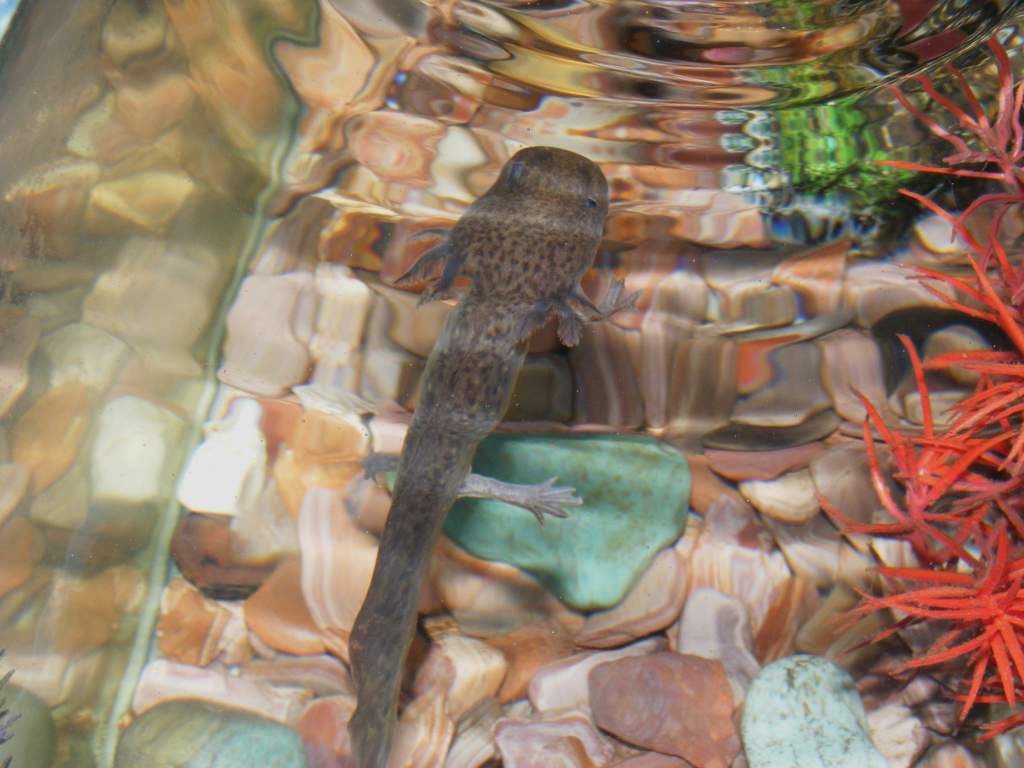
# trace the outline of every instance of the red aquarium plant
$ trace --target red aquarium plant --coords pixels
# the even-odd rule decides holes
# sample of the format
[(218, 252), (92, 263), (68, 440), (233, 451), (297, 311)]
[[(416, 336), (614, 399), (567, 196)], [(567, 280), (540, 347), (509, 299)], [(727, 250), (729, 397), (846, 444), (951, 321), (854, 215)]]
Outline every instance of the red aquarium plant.
[[(978, 703), (1004, 703), (1012, 709), (1008, 717), (981, 727), (985, 739), (1024, 723), (1024, 609), (1024, 314), (1024, 279), (1018, 247), (1009, 243), (1003, 229), (1008, 213), (1024, 204), (1024, 82), (1015, 85), (1008, 55), (995, 36), (987, 43), (994, 57), (999, 80), (996, 118), (991, 121), (963, 74), (950, 64), (946, 67), (960, 87), (965, 108), (941, 93), (927, 76), (917, 76), (925, 94), (955, 117), (962, 131), (956, 134), (916, 107), (898, 88), (891, 89), (901, 104), (955, 150), (938, 167), (893, 160), (882, 164), (902, 169), (999, 182), (1003, 189), (983, 193), (960, 213), (951, 213), (920, 193), (900, 190), (948, 222), (973, 253), (968, 258), (970, 271), (960, 276), (913, 266), (926, 288), (951, 308), (1000, 327), (1010, 341), (1009, 350), (977, 350), (945, 354), (922, 363), (909, 339), (902, 338), (922, 400), (922, 429), (913, 431), (896, 429), (865, 399), (864, 438), (873, 484), (889, 521), (858, 525), (822, 499), (823, 508), (848, 531), (909, 541), (920, 565), (912, 568), (880, 567), (885, 589), (881, 597), (865, 593), (850, 618), (892, 608), (898, 621), (871, 639), (875, 643), (911, 626), (926, 624), (936, 638), (929, 648), (895, 670), (905, 672), (928, 667), (946, 681), (961, 704), (961, 721)], [(924, 373), (956, 367), (977, 373), (975, 392), (955, 406), (950, 418), (937, 428), (930, 405)], [(973, 235), (967, 220), (984, 207), (991, 218), (983, 235)], [(875, 435), (891, 453), (891, 473), (883, 468)]]

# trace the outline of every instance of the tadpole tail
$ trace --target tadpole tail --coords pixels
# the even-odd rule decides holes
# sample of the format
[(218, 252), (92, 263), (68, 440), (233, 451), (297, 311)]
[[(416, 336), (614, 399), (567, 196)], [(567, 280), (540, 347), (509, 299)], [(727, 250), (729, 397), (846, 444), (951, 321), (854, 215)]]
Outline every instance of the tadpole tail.
[[(423, 472), (400, 472), (387, 523), (381, 539), (370, 589), (355, 622), (350, 638), (350, 663), (357, 694), (357, 709), (348, 724), (357, 768), (386, 768), (396, 726), (396, 715), (405, 659), (416, 629), (418, 595), (425, 571), (447, 513), (456, 499), (458, 487), (465, 472), (456, 478), (458, 468), (447, 483)], [(460, 445), (459, 453), (472, 455), (472, 448)], [(457, 465), (468, 464), (468, 459), (462, 459)]]

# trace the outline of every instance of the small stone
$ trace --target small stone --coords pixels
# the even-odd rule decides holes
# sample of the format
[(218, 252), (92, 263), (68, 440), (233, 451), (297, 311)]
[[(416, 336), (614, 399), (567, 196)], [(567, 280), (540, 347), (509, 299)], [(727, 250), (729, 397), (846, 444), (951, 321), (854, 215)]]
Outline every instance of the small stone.
[(91, 191), (85, 213), (85, 222), (90, 229), (100, 232), (132, 230), (156, 234), (162, 232), (178, 213), (195, 189), (195, 183), (189, 175), (181, 171), (162, 171), (152, 170), (98, 183)]
[(895, 703), (890, 703), (871, 711), (867, 716), (868, 729), (873, 742), (888, 761), (889, 768), (911, 768), (929, 745), (931, 740), (928, 730), (918, 717), (906, 706)]
[(302, 594), (301, 567), (298, 557), (288, 557), (279, 563), (272, 574), (244, 604), (245, 621), (250, 630), (270, 647), (281, 652), (299, 655), (310, 655), (324, 653), (326, 649), (322, 633), (313, 620)]
[(245, 765), (266, 768), (305, 768), (306, 764), (301, 738), (295, 731), (283, 725), (201, 701), (169, 701), (146, 712), (131, 723), (120, 738), (114, 763), (115, 768), (136, 768), (143, 765), (188, 768), (232, 768)]
[(164, 72), (159, 75), (141, 82), (132, 81), (119, 84), (114, 97), (114, 113), (122, 125), (138, 139), (145, 141), (151, 141), (184, 118), (194, 104), (194, 92), (188, 77), (181, 73)]
[(866, 415), (866, 409), (860, 396), (861, 394), (874, 404), (885, 402), (886, 396), (882, 356), (877, 342), (866, 332), (847, 328), (833, 332), (815, 341), (822, 353), (822, 383), (831, 398), (833, 409), (848, 422), (862, 423)]
[(914, 768), (983, 768), (982, 758), (975, 755), (961, 745), (954, 742), (946, 742), (931, 749), (917, 764)]
[(129, 348), (123, 341), (101, 329), (84, 323), (75, 323), (63, 327), (45, 336), (40, 343), (40, 351), (49, 364), (51, 388), (72, 382), (81, 383), (94, 394), (100, 394), (106, 390), (127, 358)]
[(316, 698), (307, 706), (295, 728), (302, 737), (309, 768), (325, 768), (345, 765), (344, 760), (352, 758), (352, 749), (347, 724), (355, 710), (356, 698), (348, 694)]
[(700, 443), (706, 448), (746, 451), (766, 449), (785, 449), (819, 441), (831, 435), (840, 425), (841, 420), (832, 409), (828, 408), (810, 417), (806, 420), (794, 426), (783, 427), (769, 426), (756, 426), (738, 423), (732, 423), (714, 430), (704, 435)]
[(603, 648), (620, 646), (656, 631), (664, 629), (678, 617), (686, 600), (687, 582), (686, 565), (675, 548), (664, 550), (658, 554), (641, 577), (619, 604), (610, 609), (590, 614), (575, 640), (578, 645), (597, 648)]
[(499, 720), (494, 729), (495, 742), (505, 768), (550, 768), (554, 766), (579, 766), (583, 768), (596, 768), (607, 765), (614, 755), (614, 748), (594, 727), (586, 718), (577, 713), (569, 713), (539, 721), (510, 718)]
[(94, 502), (113, 504), (135, 504), (165, 499), (170, 496), (172, 475), (177, 463), (180, 440), (186, 424), (178, 417), (165, 409), (139, 397), (123, 396), (107, 403), (99, 412), (91, 454), (92, 459), (90, 476)]
[(820, 443), (810, 443), (792, 448), (777, 450), (753, 451), (705, 450), (704, 455), (710, 466), (716, 473), (734, 481), (752, 480), (771, 481), (787, 472), (803, 469), (825, 447)]
[(615, 650), (579, 653), (559, 660), (538, 670), (529, 683), (529, 699), (535, 709), (542, 712), (576, 709), (586, 712), (589, 708), (589, 674), (597, 666), (617, 660), (660, 652), (665, 648), (664, 638), (655, 636)]
[(734, 701), (737, 705), (742, 703), (749, 683), (761, 668), (753, 652), (753, 637), (746, 608), (737, 598), (720, 593), (710, 588), (702, 587), (689, 594), (681, 619), (670, 635), (677, 653), (719, 661), (730, 683)]
[(448, 716), (446, 699), (433, 692), (414, 698), (402, 711), (395, 736), (389, 765), (396, 765), (402, 768), (422, 768), (443, 764), (447, 750), (455, 731), (455, 722)]
[(86, 522), (89, 511), (90, 490), (85, 472), (79, 462), (74, 464), (63, 476), (35, 497), (30, 507), (29, 516), (36, 523), (68, 531), (79, 531)]
[(205, 439), (196, 448), (186, 465), (177, 489), (177, 500), (190, 511), (229, 515), (237, 515), (240, 509), (255, 505), (265, 483), (267, 458), (266, 441), (260, 428), (262, 413), (259, 403), (249, 398), (236, 398), (231, 402), (226, 419), (209, 422), (204, 426)]
[(168, 33), (168, 20), (160, 5), (139, 4), (129, 0), (118, 0), (111, 9), (104, 22), (101, 38), (102, 49), (116, 65), (122, 66), (131, 59), (155, 53), (163, 47)]
[(796, 575), (809, 579), (819, 588), (827, 589), (835, 582), (839, 573), (841, 548), (844, 543), (839, 532), (825, 516), (819, 514), (807, 522), (794, 524), (779, 521), (769, 518), (763, 521), (772, 533), (790, 568)]
[(161, 598), (160, 616), (156, 630), (157, 643), (161, 653), (172, 660), (196, 666), (206, 666), (225, 650), (229, 663), (237, 663), (251, 656), (251, 648), (231, 648), (225, 640), (231, 641), (230, 625), (241, 620), (237, 610), (233, 611), (223, 605), (208, 599), (184, 579), (175, 579), (165, 588)]
[(23, 414), (13, 429), (13, 459), (31, 472), (33, 493), (38, 493), (49, 486), (66, 472), (74, 460), (88, 424), (90, 402), (85, 387), (77, 383), (69, 383), (50, 390), (37, 400), (30, 409)]
[(7, 685), (0, 688), (0, 706), (5, 711), (2, 720), (13, 723), (6, 729), (10, 739), (0, 745), (0, 765), (7, 765), (13, 768), (51, 766), (58, 738), (56, 728), (48, 706), (31, 692), (15, 685)]
[(636, 367), (640, 337), (638, 333), (623, 329), (609, 322), (584, 326), (579, 344), (570, 350), (569, 359), (576, 388), (574, 421), (585, 424), (599, 424), (625, 429), (641, 427), (644, 422), (643, 402)]
[(141, 571), (130, 566), (124, 565), (110, 568), (94, 576), (82, 579), (63, 576), (56, 579), (40, 623), (46, 628), (50, 649), (73, 656), (83, 655), (106, 645), (110, 642), (118, 628), (122, 615), (137, 609), (146, 591), (145, 580)]
[(812, 342), (799, 342), (781, 347), (769, 354), (769, 362), (775, 374), (773, 380), (738, 402), (732, 414), (732, 421), (739, 424), (761, 427), (790, 427), (803, 423), (819, 412), (831, 407), (831, 401), (821, 386), (819, 373), (821, 353)]
[(28, 362), (39, 338), (41, 327), (39, 320), (30, 316), (21, 315), (17, 316), (0, 317), (0, 331), (5, 339), (0, 346), (0, 417), (5, 416), (17, 401), (28, 385)]
[(740, 493), (756, 508), (765, 515), (773, 519), (789, 523), (804, 523), (815, 517), (820, 510), (817, 498), (817, 492), (808, 470), (799, 470), (785, 474), (774, 480), (768, 481), (744, 481), (739, 484)]
[(825, 244), (816, 246), (789, 257), (774, 268), (771, 279), (773, 283), (791, 287), (800, 297), (803, 313), (811, 316), (830, 313), (838, 308), (842, 297), (843, 275), (850, 244), (849, 238), (844, 237)]
[(228, 385), (262, 396), (275, 397), (284, 393), (291, 387), (305, 381), (311, 362), (307, 344), (312, 334), (316, 308), (316, 294), (311, 275), (302, 271), (273, 276), (251, 275), (244, 280), (228, 315), (228, 332), (224, 347), (224, 361), (217, 378)]
[(34, 526), (23, 517), (12, 517), (0, 529), (0, 597), (7, 594), (28, 581), (36, 564), (42, 556), (42, 540)]
[(134, 345), (142, 345), (160, 350), (186, 350), (196, 342), (205, 329), (221, 286), (220, 267), (213, 253), (197, 246), (187, 247), (155, 239), (134, 237), (128, 239), (120, 250), (114, 267), (99, 277), (83, 304), (83, 320)]
[[(954, 324), (936, 331), (925, 340), (922, 357), (927, 361), (944, 354), (961, 353), (971, 353), (990, 350), (991, 347), (986, 340), (976, 329), (966, 325)], [(967, 387), (975, 387), (980, 377), (980, 372), (954, 365), (942, 369), (958, 384)]]
[(481, 444), (474, 461), (474, 471), (512, 483), (541, 483), (556, 475), (558, 484), (574, 487), (584, 506), (569, 510), (568, 518), (550, 520), (541, 528), (523, 510), (490, 500), (460, 500), (448, 515), (444, 530), (451, 539), (475, 556), (511, 563), (532, 574), (570, 606), (585, 609), (606, 608), (619, 602), (661, 548), (674, 542), (685, 529), (689, 496), (689, 474), (685, 458), (672, 448), (651, 439), (603, 436), (559, 437), (493, 435)]
[(216, 599), (242, 599), (253, 593), (267, 580), (273, 569), (273, 565), (240, 563), (235, 556), (229, 520), (221, 516), (211, 516), (192, 513), (182, 517), (172, 539), (171, 546), (171, 555), (183, 576), (206, 595)]
[(615, 661), (595, 667), (589, 675), (590, 699), (597, 725), (629, 743), (680, 757), (703, 768), (728, 768), (741, 749), (733, 718), (733, 702), (727, 677), (719, 661), (666, 652)]
[(502, 652), (480, 640), (450, 633), (432, 643), (426, 657), (418, 670), (413, 688), (414, 695), (439, 697), (445, 699), (447, 716), (454, 722), (458, 722), (463, 715), (485, 699), (492, 697), (496, 694), (505, 676), (508, 666)]
[(2, 463), (0, 467), (0, 528), (4, 524), (9, 516), (18, 506), (24, 497), (28, 489), (30, 478), (30, 473), (25, 467), (16, 463)]
[(570, 635), (558, 623), (552, 622), (548, 624), (535, 624), (526, 626), (501, 635), (488, 638), (488, 643), (502, 652), (507, 662), (507, 672), (496, 697), (501, 704), (526, 697), (529, 684), (539, 669), (571, 655), (575, 649)]

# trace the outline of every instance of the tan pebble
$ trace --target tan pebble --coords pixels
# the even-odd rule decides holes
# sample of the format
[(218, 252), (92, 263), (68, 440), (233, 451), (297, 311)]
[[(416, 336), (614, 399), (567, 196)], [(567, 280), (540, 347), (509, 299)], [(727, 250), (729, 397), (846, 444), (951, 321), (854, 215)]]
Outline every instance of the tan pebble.
[(296, 519), (291, 514), (284, 502), (273, 479), (268, 479), (261, 493), (253, 503), (242, 507), (237, 515), (231, 518), (232, 550), (238, 562), (244, 564), (261, 565), (276, 562), (284, 557), (298, 554), (299, 550)]
[(773, 519), (788, 523), (804, 523), (815, 517), (820, 510), (817, 498), (817, 493), (810, 474), (806, 469), (787, 473), (774, 480), (768, 481), (753, 480), (741, 482), (739, 486), (741, 494), (762, 513)]
[(425, 659), (417, 672), (413, 688), (414, 695), (432, 694), (446, 699), (448, 717), (455, 722), (481, 701), (496, 695), (506, 675), (508, 664), (503, 654), (496, 648), (481, 640), (450, 633), (432, 643)]
[(158, 348), (162, 353), (171, 350), (184, 350), (192, 346), (204, 331), (221, 286), (222, 274), (217, 258), (213, 252), (194, 245), (171, 244), (157, 239), (133, 237), (127, 240), (119, 252), (114, 267), (99, 276), (83, 306), (83, 321), (100, 328), (130, 343)]
[(85, 213), (85, 224), (94, 232), (106, 232), (132, 230), (150, 233), (161, 233), (179, 212), (195, 189), (195, 182), (185, 172), (166, 170), (152, 170), (98, 183), (91, 191)]
[(164, 656), (183, 663), (201, 666), (209, 665), (224, 649), (222, 642), (225, 629), (233, 617), (232, 612), (225, 607), (205, 597), (188, 582), (183, 579), (175, 579), (165, 588), (161, 598), (160, 616), (156, 630), (158, 646)]
[(763, 665), (792, 654), (795, 647), (798, 633), (803, 625), (814, 612), (819, 602), (819, 597), (817, 589), (811, 580), (797, 576), (789, 579), (770, 606), (763, 623), (754, 638), (754, 654)]
[(191, 513), (181, 517), (171, 542), (171, 554), (182, 575), (206, 594), (219, 598), (237, 599), (249, 596), (270, 576), (274, 566), (242, 564), (235, 561), (229, 520), (222, 516), (214, 516)]
[(737, 597), (747, 606), (755, 636), (760, 630), (771, 607), (792, 576), (781, 552), (771, 550), (771, 536), (757, 520), (756, 514), (745, 502), (723, 495), (712, 506), (705, 517), (704, 525), (689, 560), (690, 590), (704, 585)]
[(50, 646), (53, 650), (74, 654), (84, 654), (108, 644), (118, 631), (122, 615), (135, 611), (146, 592), (145, 578), (141, 571), (130, 566), (123, 565), (110, 568), (93, 577), (85, 579), (61, 578), (56, 580), (42, 621), (50, 633)]
[(146, 141), (152, 140), (182, 119), (191, 108), (194, 101), (194, 92), (187, 77), (180, 73), (168, 72), (143, 82), (131, 81), (118, 86), (114, 98), (114, 113), (123, 125), (139, 139)]
[(300, 462), (307, 463), (337, 464), (356, 463), (365, 458), (369, 445), (369, 435), (359, 418), (355, 415), (345, 418), (315, 410), (306, 410), (299, 419), (294, 431), (288, 441)]
[[(922, 356), (925, 362), (944, 354), (977, 352), (989, 350), (990, 346), (979, 332), (970, 326), (955, 324), (941, 329), (930, 335), (925, 342)], [(956, 383), (966, 387), (975, 387), (980, 377), (980, 372), (965, 369), (961, 366), (954, 365), (943, 369)]]
[(4, 524), (10, 515), (20, 504), (28, 489), (30, 478), (30, 472), (20, 464), (14, 463), (0, 464), (0, 528)]
[(6, 415), (17, 401), (28, 385), (28, 361), (40, 336), (41, 324), (39, 320), (31, 316), (20, 315), (0, 318), (0, 331), (5, 339), (0, 346), (0, 417)]
[(597, 648), (604, 648), (621, 646), (666, 627), (678, 617), (686, 600), (687, 588), (687, 569), (679, 554), (673, 549), (667, 549), (658, 554), (626, 596), (614, 608), (590, 614), (575, 640), (578, 645)]
[(845, 584), (836, 584), (810, 617), (805, 621), (797, 634), (794, 648), (800, 652), (825, 656), (846, 669), (850, 669), (876, 658), (882, 650), (876, 645), (871, 643), (852, 651), (860, 643), (873, 637), (892, 622), (877, 612), (869, 615), (864, 619), (851, 626), (841, 618), (859, 603), (859, 597)]
[(389, 110), (381, 110), (368, 113), (352, 121), (350, 140), (351, 151), (358, 162), (382, 180), (396, 182), (415, 187), (429, 187), (433, 182), (429, 169), (436, 156), (438, 144), (445, 135), (446, 130), (444, 124), (425, 118), (412, 115), (400, 115)]
[(301, 574), (302, 594), (315, 624), (323, 633), (329, 648), (347, 660), (349, 633), (368, 590), (377, 554), (378, 540), (357, 527), (347, 513), (341, 493), (325, 488), (313, 488), (307, 492), (301, 506), (298, 529), (301, 555)]
[(4, 657), (5, 667), (17, 670), (18, 686), (28, 690), (35, 694), (51, 707), (65, 705), (71, 708), (88, 707), (98, 694), (102, 685), (107, 682), (109, 653), (105, 648), (76, 658), (65, 652), (35, 651), (20, 652), (16, 649), (8, 649)]
[[(22, 206), (32, 219), (49, 231), (74, 231), (79, 224), (90, 189), (100, 179), (101, 167), (94, 161), (75, 158), (64, 158), (53, 163), (34, 169), (11, 188), (5, 196), (5, 201)], [(91, 276), (93, 270), (86, 265), (55, 264), (35, 265), (28, 263), (13, 276), (15, 284), (27, 291), (44, 291), (70, 287), (63, 281), (53, 274), (77, 274), (78, 278)]]
[(507, 662), (508, 670), (496, 697), (499, 702), (505, 703), (526, 697), (530, 681), (539, 669), (571, 655), (575, 649), (572, 639), (563, 627), (553, 623), (526, 626), (508, 633), (488, 638), (488, 643), (501, 651)]
[(584, 326), (580, 343), (569, 351), (569, 359), (576, 388), (574, 420), (578, 423), (598, 424), (628, 429), (643, 426), (645, 416), (639, 383), (640, 349), (640, 333), (619, 328), (610, 322)]
[(926, 727), (907, 706), (891, 703), (867, 713), (867, 723), (872, 742), (887, 760), (890, 768), (911, 768), (931, 743), (931, 737)]
[(720, 661), (730, 684), (734, 702), (738, 705), (744, 701), (746, 688), (760, 669), (760, 665), (753, 652), (754, 643), (746, 608), (738, 599), (703, 586), (689, 595), (681, 617), (670, 632), (669, 639), (675, 652)]
[(712, 470), (725, 478), (736, 481), (751, 480), (773, 480), (785, 473), (802, 469), (823, 450), (824, 446), (821, 442), (813, 442), (787, 449), (756, 451), (736, 451), (709, 449), (704, 452), (704, 457)]
[(278, 396), (305, 380), (311, 363), (307, 344), (312, 331), (316, 308), (316, 297), (312, 275), (301, 271), (271, 276), (251, 275), (244, 280), (228, 315), (228, 330), (224, 348), (224, 360), (217, 377), (223, 382), (253, 394), (270, 397)]
[(161, 6), (139, 5), (129, 0), (118, 0), (111, 8), (104, 22), (101, 35), (101, 47), (116, 65), (122, 65), (134, 58), (156, 53), (164, 45), (168, 32), (167, 18)]
[(455, 732), (455, 724), (448, 714), (446, 698), (431, 692), (417, 697), (402, 711), (396, 731), (388, 768), (432, 768), (443, 765), (448, 746)]
[(796, 575), (809, 579), (820, 588), (828, 588), (835, 582), (840, 566), (840, 551), (845, 542), (832, 523), (825, 516), (819, 515), (804, 523), (791, 524), (767, 518), (763, 521), (772, 533), (790, 568)]
[(87, 478), (81, 462), (76, 462), (65, 474), (33, 499), (29, 513), (31, 520), (39, 524), (69, 531), (77, 531), (85, 524), (88, 516), (90, 492)]
[[(831, 446), (811, 462), (810, 471), (817, 491), (837, 510), (847, 519), (856, 524), (865, 524), (874, 522), (881, 509), (871, 478), (867, 455), (862, 444), (858, 442)], [(846, 535), (850, 542), (861, 551), (868, 551), (870, 538), (859, 535)], [(886, 467), (886, 452), (880, 449), (878, 455), (884, 471)], [(833, 520), (838, 529), (843, 530), (842, 520)]]
[(928, 751), (915, 768), (981, 768), (986, 765), (982, 758), (973, 754), (963, 746), (954, 742), (946, 742), (937, 745)]
[(737, 402), (730, 421), (740, 424), (767, 427), (782, 427), (800, 425), (816, 414), (831, 407), (831, 400), (822, 387), (820, 374), (821, 352), (812, 342), (796, 342), (779, 348), (769, 353), (768, 357), (774, 376), (772, 380)]
[[(691, 764), (679, 758), (652, 752), (648, 752), (637, 756), (631, 757), (619, 762), (612, 764), (611, 768), (691, 768)], [(740, 766), (733, 762), (733, 768), (745, 768), (745, 766)]]
[(238, 710), (289, 725), (296, 724), (312, 695), (311, 691), (297, 688), (279, 687), (233, 674), (229, 668), (216, 664), (206, 667), (199, 667), (159, 658), (150, 661), (144, 668), (136, 686), (132, 702), (133, 713), (140, 714), (166, 701), (181, 699), (197, 699), (232, 710)]
[(588, 677), (592, 669), (602, 664), (620, 659), (660, 652), (668, 645), (662, 636), (640, 641), (616, 650), (587, 652), (576, 654), (543, 667), (533, 677), (529, 686), (529, 699), (534, 708), (541, 712), (575, 709), (585, 712), (589, 711)]
[(800, 297), (805, 313), (812, 316), (832, 312), (837, 309), (842, 297), (843, 275), (850, 246), (849, 237), (837, 239), (821, 246), (816, 246), (790, 257), (775, 267), (771, 279), (773, 283), (791, 287)]
[(132, 136), (115, 114), (113, 93), (107, 92), (101, 99), (80, 114), (68, 137), (66, 145), (68, 151), (77, 157), (96, 161), (105, 165), (111, 165), (123, 159), (140, 144), (138, 139)]
[(308, 655), (324, 653), (326, 648), (322, 634), (313, 619), (302, 595), (301, 566), (298, 557), (288, 557), (281, 561), (271, 575), (243, 605), (245, 620), (248, 628), (268, 645), (278, 651), (299, 655)]
[(91, 392), (99, 394), (107, 389), (126, 360), (130, 349), (123, 341), (101, 329), (84, 323), (73, 323), (46, 335), (40, 343), (40, 351), (50, 365), (50, 386), (57, 386), (76, 381), (88, 387)]
[(345, 765), (343, 761), (352, 757), (352, 750), (347, 724), (355, 710), (356, 700), (353, 695), (335, 695), (315, 699), (306, 706), (296, 726), (296, 730), (302, 738), (305, 751), (311, 766)]
[(846, 271), (843, 284), (843, 304), (854, 309), (857, 325), (862, 328), (869, 328), (886, 316), (897, 310), (915, 307), (946, 307), (942, 301), (929, 293), (919, 282), (908, 278), (908, 272), (901, 265), (867, 261), (851, 265)]
[(5, 595), (26, 582), (30, 578), (35, 564), (42, 555), (42, 539), (29, 521), (21, 517), (12, 517), (0, 529), (0, 596)]
[(614, 755), (614, 748), (607, 738), (599, 733), (589, 719), (577, 713), (570, 713), (534, 721), (518, 718), (507, 718), (499, 721), (494, 728), (495, 742), (505, 768), (549, 768), (555, 764), (583, 768), (596, 768), (607, 765)]
[(78, 383), (68, 383), (50, 390), (37, 400), (30, 409), (23, 414), (13, 429), (13, 459), (31, 472), (33, 493), (38, 493), (50, 485), (68, 470), (74, 460), (88, 424), (90, 404), (86, 388)]
[(866, 409), (860, 395), (876, 406), (886, 401), (886, 390), (881, 351), (876, 341), (866, 332), (853, 329), (840, 329), (815, 341), (822, 353), (821, 373), (823, 385), (831, 398), (833, 407), (839, 415), (851, 422), (862, 423), (866, 415)]

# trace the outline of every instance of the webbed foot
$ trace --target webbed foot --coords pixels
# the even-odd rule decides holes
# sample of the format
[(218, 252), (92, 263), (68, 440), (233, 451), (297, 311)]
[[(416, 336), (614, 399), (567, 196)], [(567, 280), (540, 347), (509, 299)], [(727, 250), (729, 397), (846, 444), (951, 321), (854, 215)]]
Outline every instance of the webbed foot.
[(555, 486), (557, 478), (553, 477), (542, 483), (530, 485), (526, 484), (513, 484), (480, 475), (471, 474), (467, 477), (459, 491), (459, 497), (492, 499), (521, 507), (533, 513), (541, 525), (545, 524), (546, 516), (564, 518), (569, 515), (565, 508), (583, 505), (583, 501), (575, 493), (575, 489), (569, 486)]

